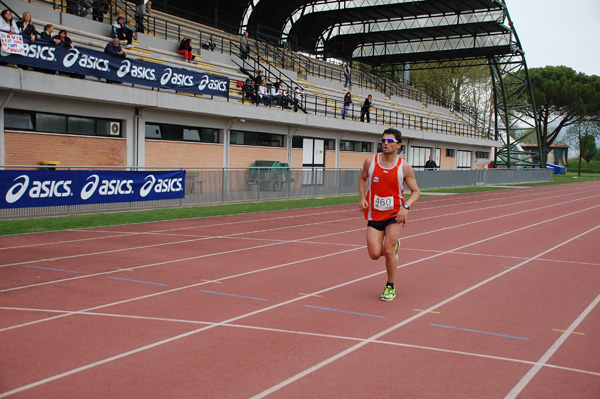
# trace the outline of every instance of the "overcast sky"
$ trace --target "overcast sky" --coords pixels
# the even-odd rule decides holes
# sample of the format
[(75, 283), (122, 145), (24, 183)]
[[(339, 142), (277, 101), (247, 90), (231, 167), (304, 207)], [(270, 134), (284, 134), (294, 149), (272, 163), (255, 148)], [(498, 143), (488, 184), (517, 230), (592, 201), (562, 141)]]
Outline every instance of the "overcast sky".
[(600, 75), (600, 0), (505, 0), (510, 15), (524, 51), (528, 68), (564, 65), (589, 75)]

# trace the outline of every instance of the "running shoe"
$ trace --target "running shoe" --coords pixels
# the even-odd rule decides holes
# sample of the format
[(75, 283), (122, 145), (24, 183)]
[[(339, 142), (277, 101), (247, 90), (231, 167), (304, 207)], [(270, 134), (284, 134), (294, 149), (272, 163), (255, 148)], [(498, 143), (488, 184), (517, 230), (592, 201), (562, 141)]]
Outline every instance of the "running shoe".
[(383, 293), (381, 294), (380, 299), (380, 300), (385, 301), (392, 301), (396, 296), (395, 292), (395, 288), (392, 288), (387, 285), (386, 285)]

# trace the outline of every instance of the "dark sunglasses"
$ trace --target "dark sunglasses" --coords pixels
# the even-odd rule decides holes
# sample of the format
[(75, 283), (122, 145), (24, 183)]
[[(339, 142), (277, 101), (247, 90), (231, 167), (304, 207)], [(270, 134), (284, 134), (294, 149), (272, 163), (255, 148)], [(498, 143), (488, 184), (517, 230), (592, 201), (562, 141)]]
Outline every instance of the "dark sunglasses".
[(399, 142), (395, 139), (391, 138), (382, 138), (381, 141), (381, 143), (397, 143)]

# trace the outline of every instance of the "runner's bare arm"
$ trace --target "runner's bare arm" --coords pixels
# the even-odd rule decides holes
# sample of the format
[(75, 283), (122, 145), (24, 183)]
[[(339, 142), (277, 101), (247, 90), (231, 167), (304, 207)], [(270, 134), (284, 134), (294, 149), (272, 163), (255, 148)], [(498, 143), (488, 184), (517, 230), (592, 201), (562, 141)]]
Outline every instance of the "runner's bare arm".
[(371, 164), (373, 160), (373, 155), (365, 160), (361, 174), (358, 180), (358, 186), (360, 198), (359, 209), (361, 212), (367, 209), (369, 205), (366, 196), (366, 192), (368, 184), (368, 180), (369, 170)]

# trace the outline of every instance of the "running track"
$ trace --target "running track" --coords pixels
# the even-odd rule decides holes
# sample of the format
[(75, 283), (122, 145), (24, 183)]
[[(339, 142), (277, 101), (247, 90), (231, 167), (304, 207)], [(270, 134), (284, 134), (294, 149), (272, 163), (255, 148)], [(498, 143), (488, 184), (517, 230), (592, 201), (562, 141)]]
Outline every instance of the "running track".
[(392, 303), (377, 300), (385, 282), (384, 260), (370, 261), (365, 248), (365, 221), (354, 205), (161, 222), (0, 237), (0, 398), (384, 398), (600, 398), (600, 183), (575, 184), (423, 198), (411, 209), (403, 235), (397, 279), (397, 297)]

